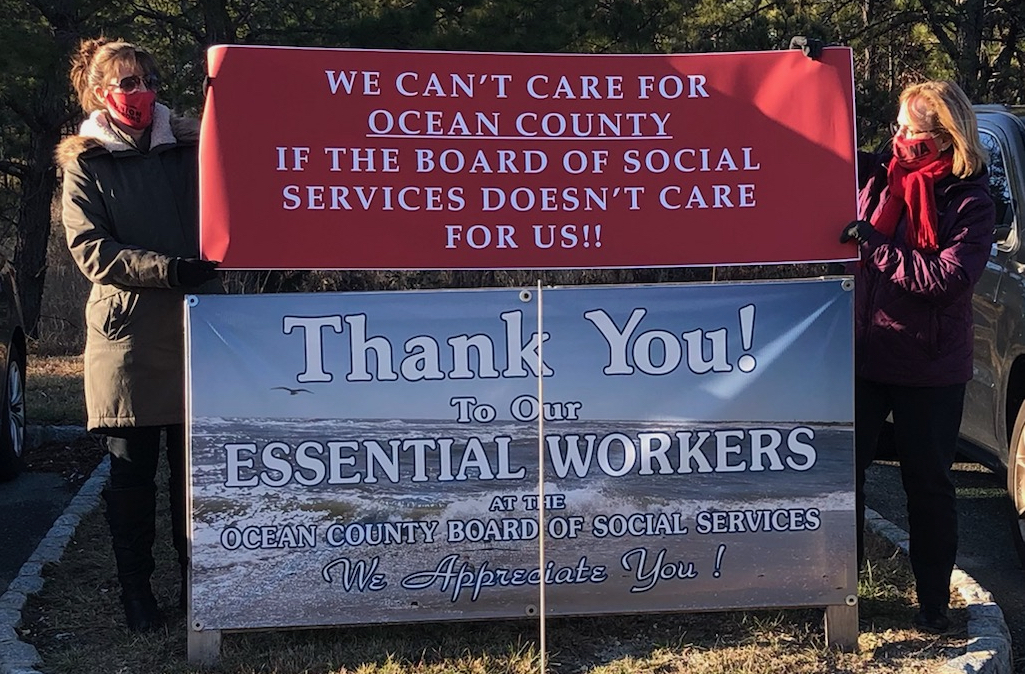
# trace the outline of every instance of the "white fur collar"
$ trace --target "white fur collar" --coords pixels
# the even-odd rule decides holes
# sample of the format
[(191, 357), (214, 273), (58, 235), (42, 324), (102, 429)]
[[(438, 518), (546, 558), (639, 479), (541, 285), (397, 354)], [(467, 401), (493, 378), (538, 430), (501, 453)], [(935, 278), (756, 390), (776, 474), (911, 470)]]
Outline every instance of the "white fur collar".
[[(91, 112), (90, 117), (83, 122), (79, 131), (80, 136), (94, 139), (102, 143), (105, 148), (111, 152), (137, 149), (125, 141), (118, 133), (111, 128), (111, 123), (105, 110)], [(173, 144), (177, 141), (170, 127), (170, 109), (159, 103), (155, 103), (151, 131), (150, 148), (162, 145)]]

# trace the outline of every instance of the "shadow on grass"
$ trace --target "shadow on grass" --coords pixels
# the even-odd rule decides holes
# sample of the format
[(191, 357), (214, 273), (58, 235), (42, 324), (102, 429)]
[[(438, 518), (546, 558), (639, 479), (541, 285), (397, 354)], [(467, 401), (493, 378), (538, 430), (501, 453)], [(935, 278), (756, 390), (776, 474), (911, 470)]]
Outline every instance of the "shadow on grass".
[[(97, 513), (84, 521), (61, 566), (49, 570), (47, 588), (26, 607), (23, 639), (35, 644), (43, 655), (46, 672), (161, 672), (290, 673), (439, 674), (450, 672), (537, 672), (538, 646), (537, 624), (534, 620), (366, 627), (231, 634), (225, 636), (220, 665), (207, 671), (186, 664), (185, 614), (169, 607), (167, 628), (148, 635), (134, 635), (124, 630), (104, 523)], [(800, 610), (549, 619), (547, 640), (549, 672), (787, 672), (926, 672), (963, 651), (963, 617), (953, 612), (962, 636), (944, 640), (905, 629), (914, 610), (906, 598), (864, 599), (859, 654), (843, 653), (825, 648), (820, 611)], [(158, 598), (165, 607), (175, 606), (175, 572), (168, 549), (155, 576)]]
[[(183, 674), (190, 671), (232, 674), (374, 674), (523, 673), (539, 671), (539, 624), (532, 620), (397, 625), (225, 634), (218, 666), (204, 670), (186, 663), (186, 614), (176, 608), (178, 573), (167, 525), (166, 497), (161, 497), (154, 590), (168, 617), (166, 628), (141, 636), (125, 630), (106, 523), (98, 510), (83, 519), (60, 564), (45, 569), (46, 583), (42, 591), (31, 597), (23, 613), (21, 639), (35, 645), (45, 661), (41, 669), (49, 674), (94, 673)], [(953, 610), (954, 632), (942, 638), (907, 629), (913, 612), (912, 577), (905, 558), (884, 540), (868, 537), (867, 566), (859, 582), (861, 635), (857, 654), (826, 648), (820, 610), (740, 611), (698, 614), (657, 614), (577, 618), (549, 618), (546, 639), (548, 672), (561, 673), (624, 674), (638, 672), (734, 673), (738, 674), (847, 672), (854, 674), (929, 672), (964, 651), (966, 611)]]

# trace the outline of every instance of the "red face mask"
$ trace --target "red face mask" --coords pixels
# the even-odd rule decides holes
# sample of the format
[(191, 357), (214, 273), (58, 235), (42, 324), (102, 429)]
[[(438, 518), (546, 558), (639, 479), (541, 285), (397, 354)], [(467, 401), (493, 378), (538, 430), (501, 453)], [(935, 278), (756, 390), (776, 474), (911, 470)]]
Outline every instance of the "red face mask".
[(913, 168), (931, 162), (939, 157), (940, 151), (935, 137), (931, 135), (924, 138), (907, 138), (903, 135), (896, 135), (893, 139), (893, 152), (900, 164), (907, 168)]
[(140, 130), (147, 128), (151, 124), (156, 95), (154, 91), (146, 89), (128, 93), (107, 91), (105, 100), (109, 114), (117, 121), (133, 129)]

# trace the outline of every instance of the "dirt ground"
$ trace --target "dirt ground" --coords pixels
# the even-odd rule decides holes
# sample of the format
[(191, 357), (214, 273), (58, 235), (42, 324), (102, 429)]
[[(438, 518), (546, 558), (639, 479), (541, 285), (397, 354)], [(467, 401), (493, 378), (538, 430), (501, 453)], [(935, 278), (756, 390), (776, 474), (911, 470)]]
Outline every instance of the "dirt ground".
[(45, 442), (26, 451), (24, 471), (56, 473), (60, 474), (72, 489), (76, 489), (87, 479), (106, 453), (101, 436), (89, 434), (84, 432), (68, 440)]

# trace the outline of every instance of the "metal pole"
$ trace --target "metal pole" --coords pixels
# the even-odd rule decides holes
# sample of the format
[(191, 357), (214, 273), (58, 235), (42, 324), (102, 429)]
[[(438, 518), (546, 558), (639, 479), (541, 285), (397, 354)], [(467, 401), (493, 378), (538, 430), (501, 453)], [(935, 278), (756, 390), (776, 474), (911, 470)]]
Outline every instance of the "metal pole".
[(543, 380), (544, 374), (543, 347), (544, 338), (543, 325), (543, 305), (541, 281), (537, 280), (537, 296), (538, 385), (538, 512), (539, 570), (540, 574), (539, 593), (539, 674), (546, 674), (546, 593), (545, 570), (545, 498), (544, 479), (545, 475), (544, 444)]

